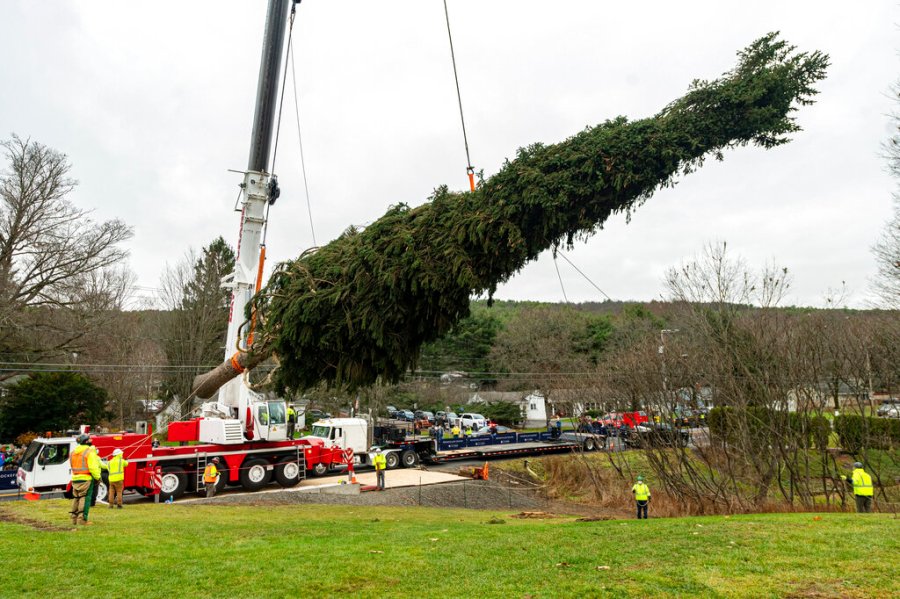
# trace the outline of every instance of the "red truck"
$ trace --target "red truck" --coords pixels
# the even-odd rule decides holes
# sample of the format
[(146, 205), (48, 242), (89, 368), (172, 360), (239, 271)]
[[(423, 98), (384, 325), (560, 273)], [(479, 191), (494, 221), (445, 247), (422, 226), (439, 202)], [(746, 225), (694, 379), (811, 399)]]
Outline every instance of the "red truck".
[[(221, 472), (217, 492), (227, 485), (240, 486), (249, 491), (259, 490), (273, 480), (283, 487), (291, 487), (299, 483), (309, 471), (315, 474), (324, 474), (334, 465), (346, 463), (341, 448), (325, 446), (323, 440), (315, 438), (279, 441), (258, 441), (227, 445), (211, 443), (153, 447), (151, 435), (131, 433), (91, 434), (92, 441), (101, 459), (108, 459), (116, 448), (122, 449), (125, 458), (129, 463), (125, 471), (125, 489), (135, 491), (145, 496), (159, 493), (165, 498), (177, 498), (188, 492), (204, 490), (202, 474), (207, 462), (214, 457), (221, 459), (217, 469)], [(17, 484), (24, 493), (38, 493), (65, 489), (70, 479), (69, 454), (76, 445), (75, 436), (36, 438), (25, 452), (17, 474)], [(200, 419), (171, 423), (168, 432), (169, 441), (195, 441)], [(98, 493), (98, 500), (104, 500), (108, 491), (105, 471)]]

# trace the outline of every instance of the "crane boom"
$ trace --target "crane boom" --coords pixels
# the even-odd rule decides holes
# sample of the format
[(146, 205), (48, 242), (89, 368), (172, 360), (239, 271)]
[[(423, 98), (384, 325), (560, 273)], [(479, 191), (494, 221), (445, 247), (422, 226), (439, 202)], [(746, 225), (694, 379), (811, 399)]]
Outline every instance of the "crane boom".
[[(248, 327), (244, 327), (246, 306), (259, 287), (262, 270), (260, 261), (264, 255), (263, 238), (267, 215), (267, 206), (278, 196), (277, 179), (269, 170), (269, 159), (271, 152), (286, 26), (289, 8), (300, 0), (269, 0), (266, 19), (248, 164), (241, 187), (241, 217), (237, 245), (235, 270), (223, 279), (222, 287), (232, 290), (225, 347), (225, 360), (230, 359), (236, 352), (245, 351), (248, 346)], [(243, 437), (249, 440), (268, 440), (273, 441), (286, 439), (285, 403), (282, 399), (270, 400), (249, 388), (245, 377), (237, 377), (220, 389), (216, 402), (204, 404), (202, 411), (205, 416), (218, 416), (228, 420), (240, 420)]]

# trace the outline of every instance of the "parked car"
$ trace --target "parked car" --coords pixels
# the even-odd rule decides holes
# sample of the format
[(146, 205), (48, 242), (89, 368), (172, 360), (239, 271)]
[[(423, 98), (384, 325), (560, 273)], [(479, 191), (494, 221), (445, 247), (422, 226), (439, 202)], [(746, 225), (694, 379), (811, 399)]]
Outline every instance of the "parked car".
[(471, 426), (473, 430), (485, 427), (486, 425), (486, 419), (483, 415), (476, 413), (463, 413), (459, 419), (459, 424), (460, 428), (464, 429), (468, 426)]
[(313, 423), (318, 420), (330, 418), (332, 417), (332, 415), (319, 409), (308, 409), (305, 414), (306, 416), (306, 421), (308, 425)]
[(386, 412), (390, 415), (398, 410), (397, 409), (394, 405), (389, 405), (385, 407)]
[(898, 417), (898, 412), (900, 412), (900, 399), (891, 398), (883, 400), (876, 412), (876, 414), (881, 417)]
[[(473, 431), (473, 435), (477, 436), (484, 435), (491, 435), (491, 426), (488, 425)], [(496, 428), (496, 433), (499, 434), (514, 432), (514, 429), (505, 426), (499, 425)]]
[(409, 410), (399, 410), (395, 412), (393, 417), (396, 419), (411, 422), (415, 421), (415, 416), (413, 412)]
[(628, 441), (632, 445), (638, 447), (686, 447), (690, 441), (690, 432), (667, 423), (655, 424), (646, 423), (637, 427), (633, 432)]
[(418, 410), (413, 414), (416, 420), (426, 421), (432, 425), (435, 421), (435, 417), (433, 413), (429, 411)]

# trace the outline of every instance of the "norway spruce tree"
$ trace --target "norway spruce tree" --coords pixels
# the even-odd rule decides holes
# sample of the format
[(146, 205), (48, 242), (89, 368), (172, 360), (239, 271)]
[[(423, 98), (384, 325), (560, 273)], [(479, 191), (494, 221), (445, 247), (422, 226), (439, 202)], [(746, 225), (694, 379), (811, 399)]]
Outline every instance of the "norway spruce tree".
[(789, 135), (800, 130), (793, 115), (799, 106), (811, 104), (816, 93), (814, 84), (823, 78), (829, 58), (820, 52), (804, 53), (770, 33), (739, 53), (738, 65), (716, 80), (694, 82), (687, 93), (651, 117), (634, 121), (619, 117), (587, 129), (558, 144), (527, 146), (473, 192), (451, 192), (445, 185), (437, 189), (428, 202), (413, 209), (400, 203), (364, 230), (351, 228), (326, 246), (280, 265), (249, 307), (257, 312), (259, 325), (252, 348), (197, 379), (196, 393), (204, 398), (237, 373), (234, 363), (246, 369), (273, 355), (280, 364), (273, 379), (276, 388), (304, 389), (321, 382), (352, 387), (381, 380), (395, 381), (416, 362), (422, 344), (440, 337), (468, 313), (472, 294), (489, 294), (545, 249), (591, 237), (612, 214), (635, 209), (659, 189), (671, 185), (677, 176), (695, 171), (710, 156), (721, 159), (723, 150), (753, 144), (767, 149), (788, 142)]

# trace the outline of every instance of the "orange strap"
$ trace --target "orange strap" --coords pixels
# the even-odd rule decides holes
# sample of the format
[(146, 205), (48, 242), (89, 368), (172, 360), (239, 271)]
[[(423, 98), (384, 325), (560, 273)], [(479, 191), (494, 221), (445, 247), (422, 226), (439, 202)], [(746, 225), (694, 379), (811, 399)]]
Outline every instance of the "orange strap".
[[(258, 264), (258, 268), (255, 286), (255, 293), (258, 293), (261, 288), (263, 270), (266, 256), (266, 246), (262, 244), (260, 251), (260, 255)], [(251, 320), (250, 328), (247, 342), (248, 346), (252, 346), (256, 320), (256, 313), (254, 310)]]
[(240, 364), (238, 360), (239, 352), (237, 352), (231, 356), (230, 361), (231, 366), (234, 371), (239, 374), (243, 372), (244, 368)]
[(475, 191), (474, 170), (470, 166), (467, 170), (468, 177), (470, 185), (470, 189), (473, 193)]

